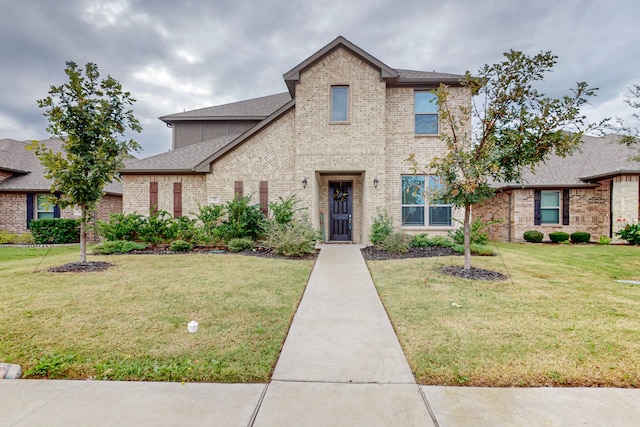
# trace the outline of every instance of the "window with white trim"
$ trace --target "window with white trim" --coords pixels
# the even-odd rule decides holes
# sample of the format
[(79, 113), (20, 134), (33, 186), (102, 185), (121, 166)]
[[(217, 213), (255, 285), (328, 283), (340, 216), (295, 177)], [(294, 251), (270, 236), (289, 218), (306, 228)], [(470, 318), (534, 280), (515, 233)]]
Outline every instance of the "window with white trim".
[(331, 122), (348, 122), (348, 86), (331, 86)]
[(43, 219), (54, 218), (54, 205), (48, 200), (48, 196), (44, 195), (37, 195), (36, 200), (36, 219)]
[(416, 175), (406, 175), (402, 177), (402, 226), (411, 226), (448, 227), (452, 226), (452, 206), (439, 200), (435, 199), (430, 200), (427, 196), (442, 188), (442, 185), (438, 177), (433, 175), (424, 176)]
[(560, 191), (541, 191), (540, 208), (540, 220), (541, 224), (560, 224)]
[(414, 91), (415, 133), (417, 135), (438, 135), (438, 113), (437, 96), (433, 93), (429, 91)]

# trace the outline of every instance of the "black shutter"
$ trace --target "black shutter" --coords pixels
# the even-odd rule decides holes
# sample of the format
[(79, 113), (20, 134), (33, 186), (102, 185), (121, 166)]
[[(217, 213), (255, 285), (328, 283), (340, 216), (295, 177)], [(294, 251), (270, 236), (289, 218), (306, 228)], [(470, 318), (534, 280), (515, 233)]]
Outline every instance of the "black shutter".
[(570, 203), (570, 190), (568, 189), (563, 189), (562, 215), (562, 224), (565, 225), (569, 225)]
[(30, 193), (27, 193), (26, 204), (26, 223), (27, 229), (30, 229), (30, 223), (34, 218), (34, 195)]
[[(61, 214), (60, 209), (56, 201), (56, 203), (53, 208), (54, 216), (54, 218), (60, 218)], [(56, 199), (59, 199), (60, 195), (58, 194), (55, 195)]]
[(534, 225), (541, 225), (541, 190), (534, 190)]

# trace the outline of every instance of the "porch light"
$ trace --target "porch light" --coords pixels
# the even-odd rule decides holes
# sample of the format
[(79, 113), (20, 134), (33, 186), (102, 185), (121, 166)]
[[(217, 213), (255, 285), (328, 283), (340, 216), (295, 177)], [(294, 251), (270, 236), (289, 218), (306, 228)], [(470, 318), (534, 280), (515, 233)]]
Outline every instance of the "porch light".
[(378, 189), (377, 188), (379, 183), (379, 179), (378, 181), (377, 176), (373, 181), (374, 188)]
[(303, 189), (306, 189), (307, 185), (308, 182), (306, 176), (302, 181)]

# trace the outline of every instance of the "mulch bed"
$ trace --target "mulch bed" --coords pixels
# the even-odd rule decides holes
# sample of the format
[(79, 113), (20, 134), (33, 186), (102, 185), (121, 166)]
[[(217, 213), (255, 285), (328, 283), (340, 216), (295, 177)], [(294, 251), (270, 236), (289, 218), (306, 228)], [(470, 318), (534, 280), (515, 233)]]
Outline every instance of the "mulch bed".
[(360, 249), (365, 260), (385, 260), (411, 258), (433, 257), (450, 256), (461, 256), (462, 254), (450, 248), (437, 247), (415, 248), (410, 248), (406, 253), (397, 253), (381, 250), (373, 246), (370, 246)]
[(87, 262), (74, 262), (65, 264), (60, 266), (50, 268), (46, 271), (53, 272), (59, 272), (66, 273), (68, 272), (77, 273), (96, 272), (103, 271), (115, 265), (107, 262), (97, 261), (89, 261)]
[[(362, 248), (362, 253), (365, 260), (384, 260), (410, 258), (456, 256), (462, 256), (462, 254), (449, 248), (436, 247), (416, 248), (411, 248), (405, 253), (395, 253), (381, 250), (373, 246)], [(474, 280), (499, 281), (509, 279), (504, 274), (494, 271), (477, 268), (473, 267), (469, 270), (465, 271), (463, 267), (453, 266), (447, 266), (439, 269), (438, 271), (444, 274), (467, 279)]]

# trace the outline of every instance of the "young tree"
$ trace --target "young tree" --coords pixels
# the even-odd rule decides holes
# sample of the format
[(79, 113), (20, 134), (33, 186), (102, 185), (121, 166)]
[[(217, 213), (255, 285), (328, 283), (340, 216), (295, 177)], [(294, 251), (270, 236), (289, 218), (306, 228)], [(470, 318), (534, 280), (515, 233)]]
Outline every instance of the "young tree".
[(94, 211), (102, 197), (104, 185), (118, 178), (117, 170), (123, 167), (123, 160), (128, 156), (130, 151), (140, 151), (140, 146), (136, 141), (123, 139), (127, 129), (137, 132), (143, 130), (130, 108), (136, 100), (127, 92), (123, 92), (120, 82), (109, 76), (101, 81), (97, 65), (87, 62), (84, 72), (73, 62), (67, 62), (65, 71), (70, 81), (59, 86), (51, 86), (48, 97), (38, 100), (39, 107), (45, 109), (44, 115), (49, 121), (48, 132), (53, 136), (63, 140), (63, 151), (55, 152), (43, 143), (36, 141), (30, 146), (45, 168), (46, 177), (53, 180), (51, 191), (61, 195), (55, 201), (60, 207), (75, 206), (80, 209), (81, 262), (86, 263), (86, 226), (90, 213)]
[[(635, 144), (640, 138), (640, 129), (631, 125), (625, 124), (622, 119), (618, 119), (618, 126), (613, 127), (614, 131), (621, 135), (620, 142), (627, 145)], [(636, 110), (640, 110), (640, 84), (636, 84), (629, 88), (624, 100), (625, 103)], [(633, 118), (638, 122), (636, 125), (640, 124), (640, 113), (633, 113)], [(640, 162), (640, 154), (634, 158)]]
[[(546, 73), (552, 70), (557, 58), (549, 52), (542, 52), (532, 57), (512, 50), (504, 54), (506, 59), (495, 64), (482, 66), (476, 76), (466, 73), (462, 85), (470, 90), (474, 100), (471, 106), (454, 106), (449, 97), (449, 90), (444, 84), (435, 90), (442, 127), (441, 138), (446, 144), (447, 151), (444, 156), (435, 159), (427, 166), (441, 179), (442, 189), (432, 196), (464, 210), (464, 270), (471, 269), (470, 237), (470, 225), (472, 206), (488, 199), (494, 195), (491, 181), (520, 182), (524, 169), (531, 169), (554, 153), (561, 156), (569, 155), (581, 142), (582, 135), (597, 125), (585, 125), (585, 118), (579, 110), (596, 91), (582, 81), (570, 94), (558, 99), (549, 98), (535, 88), (535, 84), (543, 80)], [(410, 160), (415, 165), (414, 156)]]

